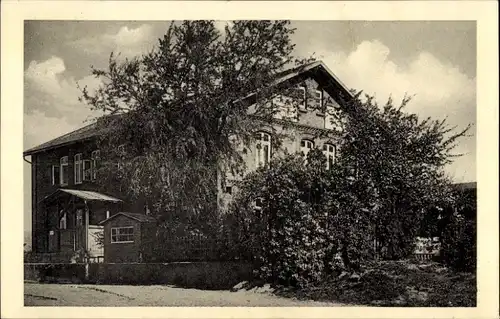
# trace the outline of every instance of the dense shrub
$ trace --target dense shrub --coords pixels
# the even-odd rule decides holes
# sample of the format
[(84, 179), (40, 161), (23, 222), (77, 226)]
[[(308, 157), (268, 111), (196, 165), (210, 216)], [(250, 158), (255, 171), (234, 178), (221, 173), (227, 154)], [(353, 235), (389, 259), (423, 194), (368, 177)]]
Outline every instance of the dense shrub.
[(471, 220), (459, 215), (452, 217), (452, 220), (445, 229), (442, 240), (442, 259), (444, 263), (455, 269), (465, 271), (475, 271), (476, 267), (476, 224), (475, 220)]
[[(241, 231), (241, 238), (242, 248), (251, 252), (257, 274), (260, 278), (289, 285), (303, 285), (308, 282), (320, 280), (323, 273), (325, 252), (325, 216), (312, 202), (315, 190), (313, 185), (319, 176), (309, 175), (312, 171), (304, 167), (304, 162), (302, 158), (297, 156), (288, 156), (281, 160), (274, 160), (268, 169), (261, 169), (248, 176), (241, 185), (241, 191), (238, 198), (232, 208), (232, 213)], [(261, 202), (257, 207), (256, 201)]]

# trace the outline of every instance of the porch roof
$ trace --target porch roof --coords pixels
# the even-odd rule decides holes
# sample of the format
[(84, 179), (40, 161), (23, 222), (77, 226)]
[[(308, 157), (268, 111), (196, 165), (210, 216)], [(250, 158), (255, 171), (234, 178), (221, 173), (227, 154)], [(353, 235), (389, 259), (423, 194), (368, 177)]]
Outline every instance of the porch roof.
[(122, 202), (122, 200), (113, 197), (100, 193), (92, 191), (84, 190), (62, 189), (58, 189), (58, 190), (42, 199), (42, 201), (44, 201), (50, 198), (52, 198), (58, 194), (63, 193), (69, 194), (85, 200), (91, 201), (95, 201), (118, 202)]

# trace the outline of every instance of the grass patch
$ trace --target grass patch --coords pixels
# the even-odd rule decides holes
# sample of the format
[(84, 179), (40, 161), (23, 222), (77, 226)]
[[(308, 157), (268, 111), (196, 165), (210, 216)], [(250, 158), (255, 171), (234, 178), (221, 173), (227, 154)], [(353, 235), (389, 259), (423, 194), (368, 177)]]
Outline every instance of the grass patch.
[(366, 266), (364, 271), (358, 275), (343, 274), (339, 276), (333, 276), (319, 284), (300, 289), (279, 289), (277, 293), (285, 296), (320, 301), (331, 301), (350, 304), (377, 306), (440, 307), (476, 307), (476, 275), (472, 273), (457, 273), (435, 262), (391, 261), (383, 262), (374, 262)]

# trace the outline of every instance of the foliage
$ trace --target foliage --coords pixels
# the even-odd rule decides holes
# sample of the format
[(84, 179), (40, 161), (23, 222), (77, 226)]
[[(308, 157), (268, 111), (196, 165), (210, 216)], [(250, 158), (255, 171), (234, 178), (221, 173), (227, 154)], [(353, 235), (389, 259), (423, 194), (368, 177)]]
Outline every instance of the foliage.
[(420, 119), (415, 115), (404, 111), (405, 106), (411, 101), (406, 97), (398, 107), (390, 98), (384, 106), (379, 106), (372, 97), (366, 95), (363, 101), (359, 92), (349, 107), (353, 111), (348, 113), (341, 146), (340, 166), (356, 165), (356, 179), (372, 186), (364, 200), (376, 207), (370, 216), (375, 228), (375, 237), (386, 250), (386, 258), (397, 259), (407, 256), (412, 252), (414, 240), (428, 211), (439, 205), (448, 205), (455, 199), (452, 195), (450, 182), (443, 172), (443, 167), (451, 162), (453, 157), (459, 155), (452, 153), (458, 140), (467, 134), (469, 127), (455, 133), (455, 127), (450, 127), (445, 120)]
[[(82, 99), (94, 109), (102, 111), (108, 115), (100, 119), (103, 135), (98, 144), (105, 164), (101, 166), (99, 182), (110, 192), (125, 193), (131, 201), (143, 201), (168, 229), (187, 225), (214, 228), (220, 224), (216, 212), (216, 185), (218, 168), (223, 166), (239, 171), (243, 168), (241, 154), (237, 152), (234, 139), (244, 144), (249, 142), (254, 128), (259, 124), (255, 117), (267, 118), (273, 114), (273, 108), (265, 107), (264, 102), (273, 95), (274, 86), (270, 85), (284, 68), (294, 61), (291, 55), (294, 46), (290, 40), (293, 31), (287, 21), (236, 21), (221, 34), (215, 26), (214, 21), (185, 21), (181, 23), (173, 23), (153, 51), (140, 57), (123, 60), (111, 53), (107, 70), (92, 69), (92, 73), (104, 82), (95, 93), (82, 89)], [(113, 191), (109, 190), (110, 184), (114, 187)]]
[[(239, 187), (238, 196), (233, 203), (231, 211), (240, 232), (242, 248), (250, 252), (255, 262), (258, 276), (262, 278), (293, 285), (302, 285), (310, 281), (316, 281), (320, 279), (323, 272), (327, 237), (325, 230), (326, 216), (320, 208), (323, 204), (325, 187), (325, 171), (324, 167), (325, 159), (321, 158), (321, 170), (317, 164), (318, 160), (311, 157), (306, 167), (303, 157), (295, 155), (286, 155), (282, 158), (273, 159), (268, 167), (262, 168), (248, 175)], [(256, 201), (260, 202), (260, 208), (256, 208)]]
[[(467, 130), (445, 137), (451, 130), (444, 121), (418, 120), (416, 115), (403, 112), (403, 107), (410, 101), (406, 98), (399, 107), (393, 106), (391, 99), (382, 109), (368, 96), (364, 102), (357, 96), (345, 111), (346, 118), (340, 143), (340, 153), (334, 165), (327, 171), (325, 167), (325, 158), (319, 150), (310, 151), (306, 166), (302, 157), (291, 155), (272, 160), (269, 166), (258, 170), (245, 178), (232, 208), (243, 236), (242, 240), (252, 253), (257, 265), (258, 274), (265, 279), (301, 286), (318, 281), (333, 270), (334, 257), (340, 255), (346, 270), (360, 271), (362, 264), (373, 257), (373, 239), (377, 240), (385, 250), (385, 257), (389, 259), (401, 259), (413, 252), (416, 237), (421, 229), (421, 225), (431, 208), (453, 202), (454, 198), (449, 181), (441, 170), (448, 162), (457, 139), (465, 134)], [(254, 202), (260, 198), (264, 204), (261, 209), (254, 209)]]
[(453, 268), (463, 271), (476, 271), (476, 224), (475, 220), (469, 220), (459, 215), (453, 217), (452, 222), (448, 224), (442, 238), (442, 244), (443, 262)]
[(459, 273), (435, 263), (411, 263), (407, 261), (386, 261), (367, 264), (364, 272), (360, 274), (359, 278), (354, 278), (350, 276), (330, 276), (321, 282), (303, 288), (288, 290), (281, 289), (277, 293), (290, 297), (296, 297), (300, 299), (337, 302), (351, 305), (432, 307), (472, 307), (476, 306), (477, 291), (475, 274)]

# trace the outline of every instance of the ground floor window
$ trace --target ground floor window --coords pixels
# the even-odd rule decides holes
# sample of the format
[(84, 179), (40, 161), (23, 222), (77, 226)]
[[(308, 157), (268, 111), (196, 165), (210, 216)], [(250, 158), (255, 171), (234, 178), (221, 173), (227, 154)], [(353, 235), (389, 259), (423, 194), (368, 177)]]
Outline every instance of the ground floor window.
[(111, 228), (111, 243), (129, 243), (134, 241), (134, 231), (133, 226), (130, 226), (126, 227), (115, 227)]

